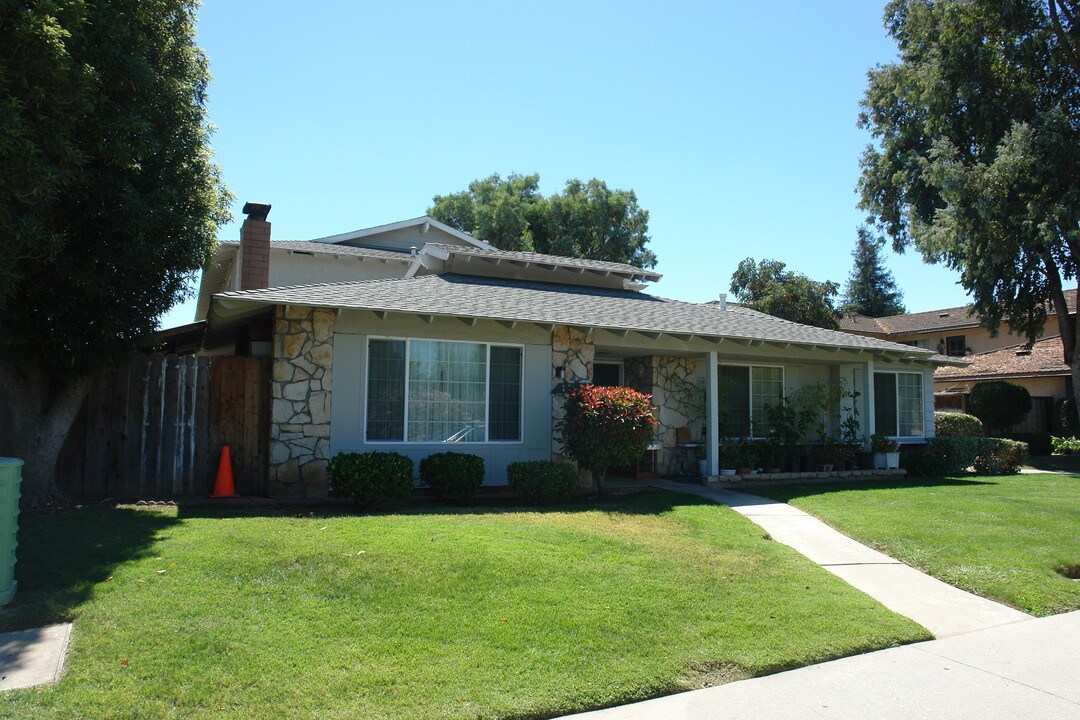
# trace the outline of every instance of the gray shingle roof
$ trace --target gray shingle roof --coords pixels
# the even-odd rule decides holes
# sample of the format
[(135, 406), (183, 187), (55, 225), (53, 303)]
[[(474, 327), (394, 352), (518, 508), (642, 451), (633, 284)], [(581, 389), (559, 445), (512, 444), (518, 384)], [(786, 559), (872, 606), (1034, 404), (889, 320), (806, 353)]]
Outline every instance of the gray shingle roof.
[[(359, 256), (411, 262), (410, 253), (345, 245), (331, 244), (323, 242), (270, 240), (270, 245), (272, 250), (286, 250), (295, 252), (324, 254), (348, 256)], [(223, 242), (219, 244), (238, 247), (239, 243), (235, 242)]]
[(551, 265), (566, 268), (573, 268), (638, 276), (657, 281), (662, 276), (658, 273), (633, 266), (628, 264), (568, 257), (521, 251), (511, 251), (431, 243), (426, 246), (441, 248), (454, 255), (510, 260), (516, 262), (526, 262), (544, 265)]
[[(805, 344), (852, 349), (885, 350), (908, 357), (952, 364), (957, 361), (906, 345), (798, 324), (731, 304), (725, 311), (717, 305), (692, 303), (666, 299), (639, 292), (446, 274), (407, 278), (284, 287), (218, 294), (214, 299), (222, 318), (248, 303), (306, 305), (341, 308), (357, 308), (456, 317), (468, 317), (570, 325)], [(212, 308), (210, 322), (214, 324), (216, 312)]]

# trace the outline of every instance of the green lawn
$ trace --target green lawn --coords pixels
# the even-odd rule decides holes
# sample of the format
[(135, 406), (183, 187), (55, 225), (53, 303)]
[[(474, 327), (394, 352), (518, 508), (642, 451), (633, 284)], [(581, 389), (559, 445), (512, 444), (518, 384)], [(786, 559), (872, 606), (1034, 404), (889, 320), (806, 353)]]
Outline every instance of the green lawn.
[(0, 695), (0, 718), (540, 718), (656, 696), (928, 637), (923, 628), (889, 611), (787, 548), (765, 538), (758, 527), (725, 508), (682, 495), (660, 493), (542, 512), (510, 508), (428, 509), (385, 515), (219, 513), (191, 510), (84, 509), (23, 518), (16, 602), (0, 616), (0, 629), (13, 629), (69, 617), (76, 622), (67, 671), (61, 684)]
[(1080, 478), (1068, 475), (1030, 474), (997, 477), (943, 478), (918, 478), (896, 482), (792, 485), (752, 490), (757, 493), (790, 503), (818, 517), (844, 533), (951, 584), (1039, 616), (1080, 609), (1080, 582), (1063, 577), (1055, 571), (1066, 565), (1080, 565)]

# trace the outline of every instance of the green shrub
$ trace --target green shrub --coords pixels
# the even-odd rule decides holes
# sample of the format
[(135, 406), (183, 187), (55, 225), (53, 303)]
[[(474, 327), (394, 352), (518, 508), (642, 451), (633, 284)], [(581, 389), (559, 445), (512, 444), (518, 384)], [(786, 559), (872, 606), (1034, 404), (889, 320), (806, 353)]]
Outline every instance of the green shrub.
[(1059, 407), (1059, 417), (1063, 437), (1075, 437), (1080, 434), (1080, 420), (1078, 417), (1075, 399), (1071, 397), (1060, 400)]
[(559, 463), (551, 461), (528, 461), (510, 463), (507, 468), (509, 487), (514, 497), (529, 503), (547, 503), (563, 501), (569, 498), (578, 485), (578, 474), (574, 466), (568, 463)]
[(484, 460), (476, 455), (453, 452), (431, 454), (420, 462), (420, 480), (430, 486), (434, 495), (440, 499), (462, 501), (472, 499), (482, 484), (484, 475)]
[(973, 464), (975, 470), (978, 474), (991, 475), (1016, 474), (1027, 459), (1028, 453), (1028, 444), (1018, 441), (1000, 438), (989, 438), (994, 441), (989, 451), (980, 454), (975, 460)]
[(603, 493), (603, 480), (609, 468), (636, 463), (644, 454), (651, 440), (657, 422), (651, 413), (651, 396), (623, 387), (604, 387), (585, 384), (573, 388), (567, 395), (565, 417), (560, 426), (565, 454), (592, 472), (597, 493)]
[(935, 415), (935, 433), (936, 437), (984, 436), (983, 422), (976, 416), (964, 413), (937, 411)]
[(1027, 443), (1030, 455), (1041, 456), (1050, 455), (1052, 452), (1052, 444), (1051, 435), (1046, 432), (1040, 432), (1036, 433), (1009, 433), (1003, 436), (1007, 439)]
[(1052, 449), (1055, 454), (1071, 454), (1076, 452), (1080, 452), (1080, 439), (1072, 437), (1065, 437), (1061, 438), (1055, 437), (1051, 438)]
[(912, 453), (905, 464), (910, 475), (927, 476), (954, 475), (965, 471), (972, 466), (979, 454), (988, 454), (996, 444), (994, 439), (983, 437), (964, 436), (950, 437), (931, 438), (922, 451)]
[(413, 463), (411, 459), (398, 453), (388, 452), (368, 452), (364, 453), (338, 453), (327, 465), (328, 480), (335, 492), (350, 498), (363, 508), (371, 507), (380, 500), (388, 498), (408, 498), (413, 488)]
[(971, 413), (980, 419), (989, 431), (1002, 433), (1025, 418), (1031, 409), (1031, 399), (1027, 389), (1017, 385), (1003, 381), (978, 382), (972, 389), (970, 399)]

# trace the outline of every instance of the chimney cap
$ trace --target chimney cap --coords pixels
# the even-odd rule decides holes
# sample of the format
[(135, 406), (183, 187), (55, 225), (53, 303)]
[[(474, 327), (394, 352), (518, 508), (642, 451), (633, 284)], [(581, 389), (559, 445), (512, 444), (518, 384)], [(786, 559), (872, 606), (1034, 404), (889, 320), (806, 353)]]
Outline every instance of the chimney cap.
[(245, 203), (242, 212), (251, 220), (265, 221), (272, 206), (268, 203), (252, 202), (250, 201)]

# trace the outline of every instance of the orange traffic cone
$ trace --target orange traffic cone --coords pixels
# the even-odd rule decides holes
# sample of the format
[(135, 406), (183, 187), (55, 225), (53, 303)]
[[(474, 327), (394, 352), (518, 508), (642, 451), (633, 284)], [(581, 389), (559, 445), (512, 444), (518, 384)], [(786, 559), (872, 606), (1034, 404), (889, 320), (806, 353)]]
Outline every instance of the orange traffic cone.
[(235, 491), (231, 462), (230, 449), (228, 445), (224, 445), (222, 451), (215, 486), (210, 498), (235, 498), (239, 497)]

